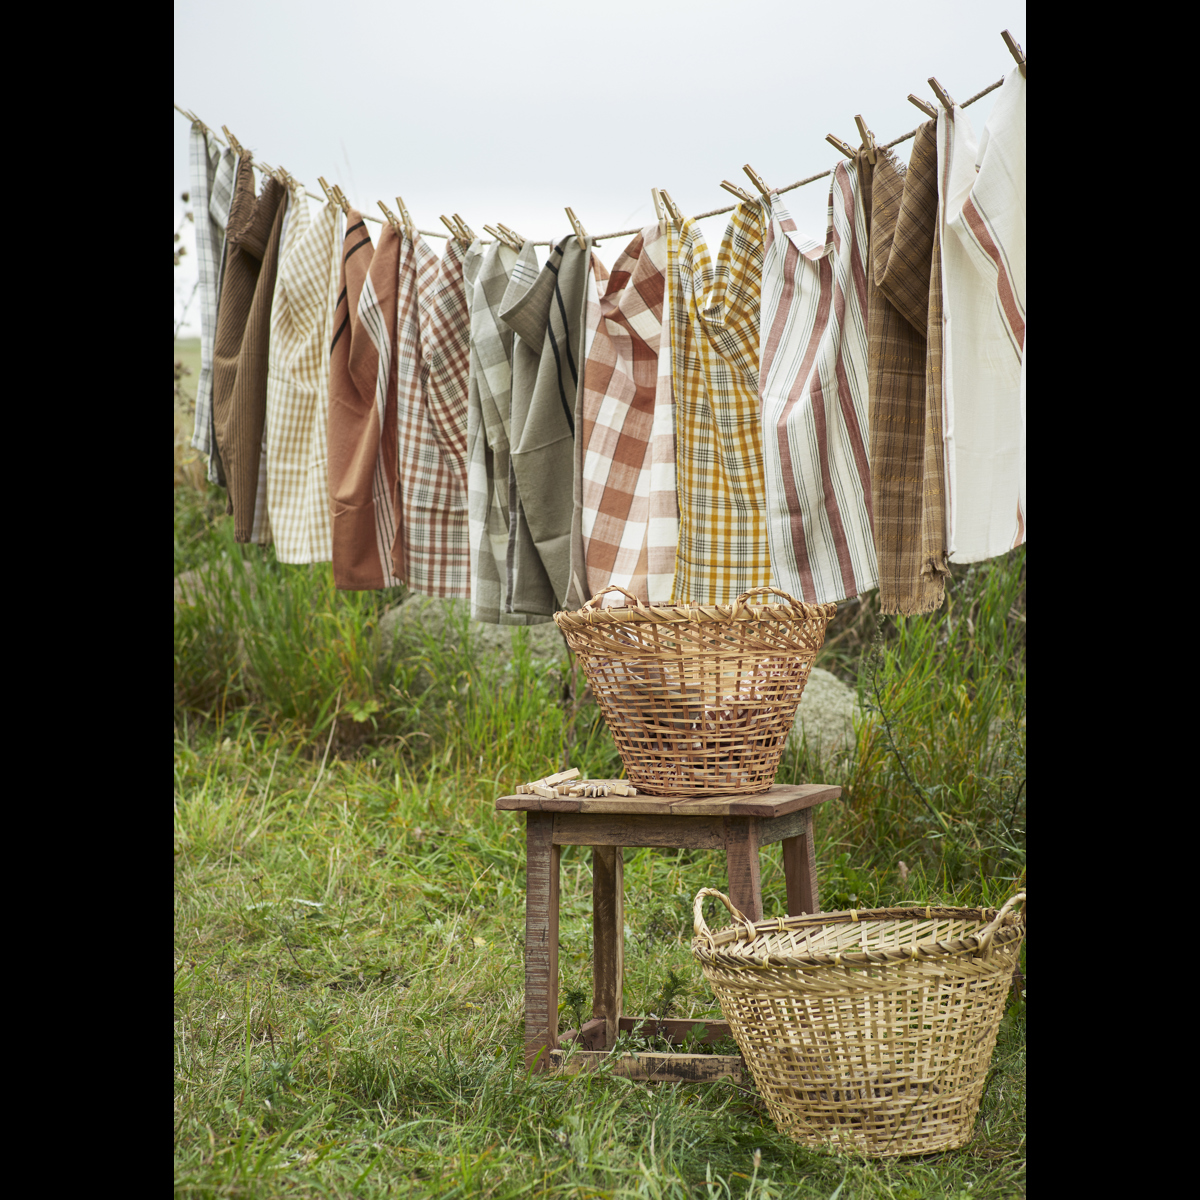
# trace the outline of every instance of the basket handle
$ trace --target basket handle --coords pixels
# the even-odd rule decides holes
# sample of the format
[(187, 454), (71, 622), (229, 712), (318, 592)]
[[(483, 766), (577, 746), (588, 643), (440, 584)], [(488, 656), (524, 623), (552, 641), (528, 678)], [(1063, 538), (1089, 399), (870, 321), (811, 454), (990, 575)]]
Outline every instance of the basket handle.
[(985, 959), (990, 956), (994, 936), (1012, 907), (1020, 901), (1023, 905), (1026, 898), (1026, 892), (1021, 892), (1010, 898), (1003, 906), (996, 916), (980, 936), (978, 954)]
[(792, 606), (798, 606), (800, 602), (786, 592), (772, 586), (764, 586), (752, 589), (739, 595), (735, 601), (735, 606), (740, 608), (741, 604), (751, 596), (766, 593), (772, 593), (783, 598)]
[(619, 585), (611, 584), (592, 597), (584, 606), (584, 611), (595, 611), (598, 602), (604, 595), (615, 590), (620, 592), (629, 600), (633, 601), (638, 608), (643, 608), (647, 607), (640, 598), (634, 595)]
[(695, 897), (693, 909), (695, 935), (705, 940), (711, 949), (713, 945), (713, 936), (704, 919), (702, 910), (704, 897), (711, 896), (722, 901), (734, 919), (743, 925), (748, 940), (752, 941), (755, 936), (754, 925), (741, 911), (736, 908), (728, 896), (716, 889), (702, 888)]

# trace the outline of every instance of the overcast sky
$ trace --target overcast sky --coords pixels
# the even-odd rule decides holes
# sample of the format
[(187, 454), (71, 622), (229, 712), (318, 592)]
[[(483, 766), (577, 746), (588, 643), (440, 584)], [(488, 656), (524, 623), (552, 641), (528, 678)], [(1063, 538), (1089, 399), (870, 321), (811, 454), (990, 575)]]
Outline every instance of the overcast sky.
[[(985, 0), (847, 0), (819, 5), (779, 0), (737, 5), (703, 0), (614, 0), (586, 7), (557, 0), (453, 1), (332, 7), (314, 0), (174, 0), (174, 100), (217, 130), (224, 124), (263, 161), (284, 167), (318, 194), (317, 175), (340, 184), (353, 204), (377, 215), (376, 200), (402, 195), (419, 227), (440, 230), (439, 213), (457, 211), (478, 231), (497, 220), (541, 240), (570, 232), (563, 208), (570, 204), (589, 232), (597, 234), (652, 222), (651, 186), (665, 187), (687, 214), (733, 202), (718, 186), (725, 178), (751, 189), (740, 167), (748, 161), (771, 185), (780, 186), (832, 166), (839, 156), (823, 139), (830, 132), (857, 146), (854, 115), (859, 112), (881, 142), (908, 131), (925, 118), (905, 99), (910, 91), (931, 100), (930, 74), (961, 102), (1014, 67), (999, 32), (1006, 27), (1026, 49), (1026, 4)], [(803, 232), (823, 237), (827, 181), (818, 181), (785, 197)], [(176, 226), (188, 180), (188, 121), (173, 110)], [(174, 278), (176, 316), (196, 277), (193, 252)], [(977, 136), (987, 119), (992, 95), (967, 110)], [(704, 223), (714, 251), (727, 217)], [(610, 266), (621, 246), (610, 241), (599, 250)], [(182, 335), (199, 335), (196, 304)]]

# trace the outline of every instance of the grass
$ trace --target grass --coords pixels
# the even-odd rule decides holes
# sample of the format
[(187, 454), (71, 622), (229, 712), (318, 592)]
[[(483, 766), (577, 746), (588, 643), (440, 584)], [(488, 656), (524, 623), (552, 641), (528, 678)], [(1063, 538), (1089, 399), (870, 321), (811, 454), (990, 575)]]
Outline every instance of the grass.
[[(493, 811), (494, 796), (569, 761), (594, 775), (619, 771), (611, 741), (565, 651), (558, 662), (533, 658), (517, 630), (513, 660), (502, 665), (475, 652), (469, 627), (450, 640), (400, 643), (381, 656), (380, 616), (399, 595), (337, 593), (326, 566), (280, 567), (268, 550), (236, 546), (212, 493), (176, 488), (176, 568), (191, 570), (196, 602), (175, 604), (174, 956), (175, 1190), (182, 1197), (427, 1197), (967, 1197), (1025, 1194), (1025, 1002), (1014, 1000), (1004, 1022), (974, 1140), (964, 1150), (920, 1160), (878, 1161), (802, 1149), (776, 1133), (752, 1092), (729, 1085), (641, 1085), (603, 1075), (530, 1079), (522, 1069), (523, 834), (519, 818)], [(803, 745), (787, 757), (779, 779), (841, 782), (847, 798), (818, 816), (818, 867), (824, 908), (911, 902), (998, 903), (1025, 878), (1025, 555), (962, 571), (941, 614), (878, 624), (870, 600), (845, 607), (821, 662), (858, 686), (866, 712), (853, 749), (823, 761)], [(691, 898), (700, 887), (723, 885), (723, 864), (713, 852), (626, 851), (626, 1011), (702, 1018), (716, 1010), (689, 950)], [(560, 972), (563, 1029), (590, 1012), (590, 869), (586, 850), (563, 848)], [(785, 911), (779, 846), (763, 851), (764, 911)]]

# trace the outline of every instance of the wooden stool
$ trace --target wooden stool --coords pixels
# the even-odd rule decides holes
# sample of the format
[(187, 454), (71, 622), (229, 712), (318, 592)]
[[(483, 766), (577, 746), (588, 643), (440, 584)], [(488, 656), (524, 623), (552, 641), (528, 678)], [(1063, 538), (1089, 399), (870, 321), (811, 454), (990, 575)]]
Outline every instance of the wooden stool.
[[(641, 1029), (644, 1018), (623, 1018), (623, 846), (725, 849), (731, 900), (752, 920), (762, 920), (759, 847), (782, 841), (788, 915), (819, 912), (812, 829), (812, 807), (841, 795), (841, 787), (811, 784), (800, 786), (777, 786), (757, 795), (709, 798), (665, 797), (544, 798), (530, 795), (501, 796), (496, 802), (497, 810), (526, 812), (527, 870), (525, 966), (526, 1066), (539, 1071), (562, 1063), (558, 1031), (559, 847), (576, 844), (593, 847), (593, 1020), (562, 1038), (577, 1041), (582, 1049), (571, 1057), (572, 1070), (588, 1069), (615, 1045), (619, 1032)], [(742, 1074), (741, 1056), (645, 1054), (613, 1064), (616, 1072), (633, 1078), (699, 1080)], [(646, 1030), (680, 1043), (697, 1022), (685, 1020), (645, 1021)], [(724, 1022), (706, 1022), (705, 1043), (730, 1035)]]

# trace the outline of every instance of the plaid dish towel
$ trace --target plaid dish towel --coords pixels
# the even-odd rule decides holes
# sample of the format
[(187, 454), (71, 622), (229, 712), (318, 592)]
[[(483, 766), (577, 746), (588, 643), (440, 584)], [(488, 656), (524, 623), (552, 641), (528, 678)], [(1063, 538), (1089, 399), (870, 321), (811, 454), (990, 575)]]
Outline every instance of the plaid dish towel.
[(300, 189), (293, 190), (272, 309), (267, 402), (267, 502), (277, 561), (295, 564), (329, 561), (332, 555), (327, 460), (330, 324), (338, 286), (340, 209), (329, 202), (310, 220), (307, 199)]
[(463, 277), (464, 250), (452, 239), (441, 262), (419, 234), (401, 241), (399, 265), (397, 335), (398, 465), (397, 534), (393, 549), (395, 572), (412, 590), (428, 596), (469, 598), (470, 568), (467, 481), (467, 426), (470, 316)]
[(741, 203), (733, 212), (714, 268), (698, 225), (692, 219), (668, 227), (670, 272), (671, 366), (674, 387), (679, 534), (673, 595), (676, 602), (712, 604), (731, 602), (742, 592), (771, 583), (771, 566), (766, 517), (767, 500), (758, 394), (760, 309), (763, 255), (763, 215), (760, 203)]
[[(679, 524), (675, 477), (674, 399), (671, 384), (667, 285), (668, 239), (665, 231), (655, 224), (636, 235), (617, 260), (589, 313), (589, 334), (577, 436), (576, 476), (581, 486), (581, 546), (586, 575), (585, 599), (613, 583), (650, 602), (671, 602)], [(603, 599), (606, 605), (625, 599), (614, 592)]]

